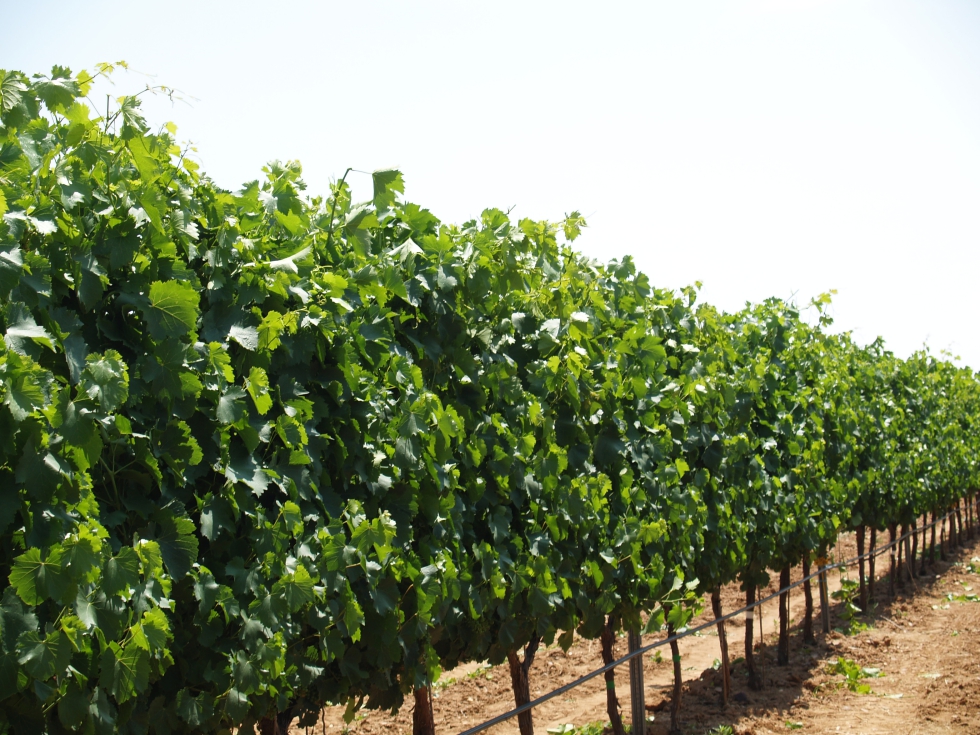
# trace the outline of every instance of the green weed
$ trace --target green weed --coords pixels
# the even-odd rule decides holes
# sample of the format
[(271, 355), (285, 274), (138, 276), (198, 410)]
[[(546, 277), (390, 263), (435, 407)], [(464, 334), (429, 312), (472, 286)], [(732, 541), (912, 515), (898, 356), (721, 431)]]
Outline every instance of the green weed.
[(841, 581), (841, 588), (830, 595), (835, 599), (843, 603), (840, 615), (847, 623), (846, 628), (836, 630), (845, 634), (853, 635), (869, 629), (871, 625), (858, 619), (863, 612), (854, 602), (859, 593), (859, 582), (845, 577)]
[(844, 685), (851, 691), (858, 694), (871, 694), (871, 686), (862, 682), (863, 679), (884, 677), (880, 669), (869, 667), (861, 667), (852, 660), (838, 657), (837, 662), (829, 667), (829, 673), (841, 675), (845, 677)]
[[(603, 735), (604, 731), (611, 726), (608, 722), (596, 721), (577, 727), (570, 723), (567, 723), (547, 730), (548, 735)], [(625, 728), (629, 731), (629, 725)]]

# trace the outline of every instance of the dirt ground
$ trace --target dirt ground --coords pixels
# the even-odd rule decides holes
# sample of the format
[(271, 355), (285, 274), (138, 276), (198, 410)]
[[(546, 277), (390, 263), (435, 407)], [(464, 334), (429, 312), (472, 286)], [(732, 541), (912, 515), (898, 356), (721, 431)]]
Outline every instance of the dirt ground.
[[(831, 600), (831, 634), (821, 633), (818, 591), (814, 585), (816, 646), (803, 646), (801, 629), (804, 610), (803, 588), (793, 590), (789, 604), (793, 626), (790, 665), (781, 668), (775, 664), (778, 617), (777, 600), (766, 603), (756, 623), (756, 653), (766, 685), (760, 693), (749, 689), (744, 663), (744, 617), (737, 617), (726, 625), (733, 668), (732, 692), (735, 700), (723, 709), (719, 675), (713, 667), (719, 657), (718, 636), (713, 628), (680, 641), (684, 682), (681, 731), (692, 735), (722, 731), (746, 735), (789, 732), (905, 735), (909, 733), (980, 733), (980, 603), (974, 591), (980, 587), (980, 543), (975, 539), (950, 554), (948, 562), (936, 561), (927, 575), (899, 587), (894, 598), (888, 596), (888, 555), (878, 558), (877, 602), (858, 633), (846, 633), (841, 603)], [(456, 734), (514, 707), (508, 668), (469, 665), (444, 673), (434, 689), (435, 730), (443, 735)], [(541, 735), (558, 728), (608, 722), (603, 677), (598, 677), (534, 709), (534, 729)], [(539, 650), (530, 672), (532, 698), (539, 696), (602, 666), (598, 641), (577, 640), (567, 654), (556, 647)], [(318, 735), (400, 735), (412, 732), (412, 709), (410, 701), (396, 714), (363, 710), (349, 726), (344, 725), (341, 707), (325, 709), (321, 723), (309, 732)], [(647, 735), (666, 735), (669, 731), (669, 701), (673, 678), (668, 647), (661, 656), (644, 656), (645, 699), (648, 712)], [(880, 676), (851, 681), (853, 687), (870, 686), (870, 693), (851, 692), (845, 676), (832, 670), (839, 657), (860, 667), (880, 670)], [(627, 666), (617, 668), (617, 693), (624, 722), (631, 720)], [(724, 589), (722, 597), (726, 612), (743, 606), (743, 594), (734, 586)], [(492, 735), (518, 735), (516, 717), (487, 731)], [(836, 559), (854, 557), (854, 537), (842, 537)], [(832, 592), (840, 587), (842, 574), (833, 571), (828, 582)], [(616, 642), (616, 656), (627, 653), (625, 636)], [(710, 621), (710, 604), (697, 622)], [(857, 568), (851, 568), (848, 576), (857, 580)], [(658, 637), (646, 636), (644, 646)], [(803, 576), (797, 568), (792, 579)], [(764, 634), (760, 642), (759, 618)]]

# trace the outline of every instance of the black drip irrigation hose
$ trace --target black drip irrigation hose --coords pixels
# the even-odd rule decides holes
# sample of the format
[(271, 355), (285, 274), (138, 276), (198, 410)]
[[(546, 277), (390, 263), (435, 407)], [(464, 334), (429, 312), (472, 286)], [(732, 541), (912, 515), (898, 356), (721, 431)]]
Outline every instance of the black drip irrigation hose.
[(496, 716), (480, 724), (463, 731), (458, 735), (474, 735), (529, 710), (637, 657), (664, 645), (715, 626), (720, 622), (725, 622), (770, 601), (810, 580), (835, 569), (842, 569), (852, 566), (860, 560), (878, 556), (905, 539), (945, 521), (956, 512), (952, 510), (945, 515), (917, 529), (907, 532), (889, 543), (845, 561), (828, 564), (807, 576), (768, 596), (758, 600), (750, 606), (746, 606), (693, 628), (687, 628), (675, 635), (639, 648), (618, 659), (575, 680), (512, 710)]

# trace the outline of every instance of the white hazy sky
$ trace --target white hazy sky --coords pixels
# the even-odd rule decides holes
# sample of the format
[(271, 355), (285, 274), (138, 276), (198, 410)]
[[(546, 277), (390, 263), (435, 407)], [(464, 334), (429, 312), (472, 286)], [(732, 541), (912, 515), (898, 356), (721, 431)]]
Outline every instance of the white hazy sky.
[[(395, 165), (404, 171), (408, 197), (447, 221), (464, 222), (488, 206), (515, 207), (514, 216), (557, 219), (578, 208), (591, 225), (576, 245), (602, 261), (629, 253), (658, 286), (677, 287), (701, 280), (704, 299), (730, 311), (771, 295), (806, 299), (834, 288), (836, 325), (866, 342), (879, 335), (902, 357), (926, 343), (935, 351), (947, 349), (980, 369), (977, 287), (980, 245), (980, 3), (975, 0), (718, 0), (658, 2), (381, 2), (216, 2), (0, 1), (5, 35), (0, 66), (36, 74), (60, 63), (76, 70), (123, 58), (139, 73), (117, 73), (115, 94), (133, 93), (149, 82), (177, 87), (191, 104), (152, 100), (144, 106), (152, 122), (176, 121), (181, 139), (194, 141), (206, 173), (228, 189), (258, 177), (265, 161), (299, 158), (311, 193), (324, 193), (348, 166), (365, 170)], [(356, 196), (369, 194), (369, 177), (351, 174)]]

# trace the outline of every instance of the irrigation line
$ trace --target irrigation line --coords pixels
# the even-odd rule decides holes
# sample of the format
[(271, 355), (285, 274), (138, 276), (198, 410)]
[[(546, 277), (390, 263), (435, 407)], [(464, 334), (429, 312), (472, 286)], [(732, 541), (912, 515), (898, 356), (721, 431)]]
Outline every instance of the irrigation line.
[(879, 555), (911, 536), (945, 521), (956, 512), (952, 510), (945, 515), (912, 531), (908, 531), (889, 543), (848, 560), (831, 564), (821, 567), (815, 572), (764, 598), (758, 600), (750, 606), (746, 606), (693, 628), (686, 628), (672, 636), (641, 647), (612, 662), (527, 703), (459, 733), (459, 735), (473, 735), (525, 712), (635, 658), (674, 641), (716, 626), (720, 622), (725, 622), (776, 598), (808, 581), (832, 570), (846, 568), (863, 559)]

